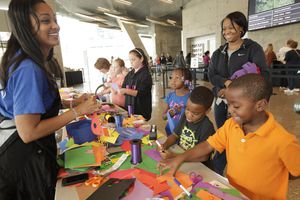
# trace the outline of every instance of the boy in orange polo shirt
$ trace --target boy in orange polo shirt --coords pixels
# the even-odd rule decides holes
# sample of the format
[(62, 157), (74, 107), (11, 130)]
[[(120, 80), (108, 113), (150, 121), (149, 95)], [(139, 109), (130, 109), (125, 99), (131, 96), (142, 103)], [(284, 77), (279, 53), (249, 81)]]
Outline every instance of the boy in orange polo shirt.
[(272, 86), (259, 75), (255, 74), (247, 74), (233, 81), (226, 90), (226, 98), (228, 102), (228, 110), (231, 116), (225, 123), (215, 134), (193, 148), (178, 156), (172, 159), (161, 161), (161, 168), (171, 168), (170, 172), (174, 175), (182, 162), (187, 161), (191, 161), (208, 154), (215, 149), (220, 152), (226, 149), (226, 154), (228, 162), (227, 167), (227, 177), (230, 183), (252, 200), (285, 199), (287, 194), (289, 173), (295, 176), (300, 176), (300, 146), (295, 136), (287, 132), (274, 118), (272, 114), (266, 111), (267, 105), (272, 92)]

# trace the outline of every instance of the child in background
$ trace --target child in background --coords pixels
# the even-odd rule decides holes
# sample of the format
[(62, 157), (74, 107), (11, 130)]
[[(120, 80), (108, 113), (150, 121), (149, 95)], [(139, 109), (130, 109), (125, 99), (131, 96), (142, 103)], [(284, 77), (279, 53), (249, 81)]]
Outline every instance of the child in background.
[(128, 71), (125, 66), (125, 64), (123, 60), (119, 58), (118, 58), (114, 60), (111, 67), (110, 68), (110, 72), (111, 80), (108, 84), (107, 82), (107, 88), (102, 91), (101, 91), (100, 95), (108, 94), (111, 93), (111, 95), (112, 103), (122, 107), (124, 108), (125, 106), (125, 96), (120, 93), (119, 90), (121, 88), (126, 75), (127, 75)]
[(168, 120), (165, 130), (166, 130), (167, 135), (171, 135), (181, 116), (184, 112), (185, 107), (189, 96), (190, 95), (189, 84), (192, 80), (192, 76), (189, 70), (185, 68), (177, 68), (172, 71), (171, 87), (175, 90), (174, 91), (169, 93), (166, 98), (165, 101), (166, 105), (163, 114), (163, 118)]
[(163, 169), (169, 167), (171, 168), (170, 173), (174, 174), (182, 162), (187, 161), (191, 161), (209, 154), (215, 149), (220, 152), (226, 149), (226, 154), (228, 162), (226, 176), (231, 184), (252, 200), (264, 199), (286, 199), (288, 187), (289, 174), (296, 176), (300, 176), (300, 146), (295, 136), (289, 133), (276, 121), (271, 113), (266, 111), (269, 99), (272, 93), (272, 88), (271, 84), (258, 74), (247, 74), (237, 79), (233, 80), (226, 90), (225, 94), (228, 104), (228, 110), (231, 116), (219, 130), (205, 141), (197, 145), (193, 148), (179, 155), (172, 159), (161, 161), (160, 165)]
[[(167, 149), (171, 146), (176, 143), (185, 150), (191, 149), (197, 144), (204, 141), (215, 132), (214, 127), (212, 123), (206, 115), (210, 111), (212, 103), (214, 98), (213, 94), (211, 90), (203, 86), (199, 86), (194, 89), (189, 97), (187, 102), (185, 111), (182, 116), (178, 124), (174, 130), (172, 135), (168, 136), (167, 140), (162, 146), (160, 153), (164, 159), (169, 158), (175, 157), (177, 154), (168, 151)], [(211, 168), (209, 160), (209, 155), (202, 157), (193, 161), (204, 161), (204, 164)]]
[(130, 110), (127, 108), (133, 108), (133, 113), (135, 114), (142, 115), (147, 121), (151, 119), (152, 107), (152, 97), (151, 93), (152, 87), (152, 78), (150, 73), (148, 69), (148, 59), (143, 50), (139, 48), (135, 48), (129, 52), (129, 59), (133, 69), (127, 74), (120, 90), (121, 94), (125, 94), (125, 109)]

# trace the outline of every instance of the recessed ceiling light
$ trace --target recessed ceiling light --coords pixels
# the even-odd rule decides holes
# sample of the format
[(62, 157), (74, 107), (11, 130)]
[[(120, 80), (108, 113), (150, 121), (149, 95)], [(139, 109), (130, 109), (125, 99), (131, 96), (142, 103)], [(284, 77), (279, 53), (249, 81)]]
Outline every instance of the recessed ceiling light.
[(108, 21), (106, 19), (96, 16), (91, 16), (79, 13), (76, 13), (74, 14), (82, 18), (93, 20), (103, 22), (104, 21)]
[(159, 24), (165, 26), (170, 26), (170, 24), (166, 22), (160, 20), (153, 17), (146, 17), (146, 20), (155, 24)]
[(123, 20), (119, 20), (122, 22), (127, 24), (131, 24), (136, 26), (145, 28), (150, 27), (148, 25), (136, 22), (129, 21)]
[(98, 6), (97, 9), (98, 11), (105, 12), (109, 12), (110, 10), (109, 9)]
[(117, 2), (125, 5), (130, 6), (132, 5), (132, 2), (131, 1), (123, 0), (114, 0)]
[(135, 20), (126, 16), (119, 15), (107, 12), (104, 12), (105, 15), (119, 19), (130, 21), (134, 21)]
[(171, 4), (175, 1), (172, 0), (159, 0), (162, 2)]
[(167, 19), (167, 22), (170, 24), (175, 26), (176, 22), (175, 20)]

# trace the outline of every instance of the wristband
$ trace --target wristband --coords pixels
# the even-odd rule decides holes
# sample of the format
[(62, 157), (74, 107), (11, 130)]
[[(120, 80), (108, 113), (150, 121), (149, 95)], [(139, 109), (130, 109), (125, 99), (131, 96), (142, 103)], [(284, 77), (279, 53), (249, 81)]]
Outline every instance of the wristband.
[(74, 108), (70, 109), (72, 110), (75, 116), (75, 121), (79, 121), (78, 114)]
[(70, 104), (70, 108), (75, 116), (75, 121), (79, 121), (79, 117), (78, 119), (79, 116), (75, 109), (73, 107), (73, 101), (71, 101)]

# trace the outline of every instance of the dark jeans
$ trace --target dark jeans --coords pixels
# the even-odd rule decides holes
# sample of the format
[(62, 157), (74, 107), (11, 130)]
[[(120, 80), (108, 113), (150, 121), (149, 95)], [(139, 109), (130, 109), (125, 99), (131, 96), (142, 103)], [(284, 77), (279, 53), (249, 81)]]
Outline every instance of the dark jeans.
[[(292, 90), (295, 88), (294, 78), (288, 78), (288, 87), (291, 91)], [(292, 76), (296, 75), (296, 72), (292, 71), (291, 71), (287, 73), (289, 74), (288, 75)]]
[[(215, 102), (214, 107), (214, 111), (215, 119), (217, 126), (217, 128), (220, 128), (224, 124), (227, 119), (227, 113), (228, 113), (227, 109), (227, 105), (223, 102), (221, 102), (218, 106)], [(218, 174), (223, 175), (223, 172), (227, 163), (226, 155), (226, 151), (221, 152), (223, 153), (216, 152), (213, 158), (214, 166), (215, 170)]]

